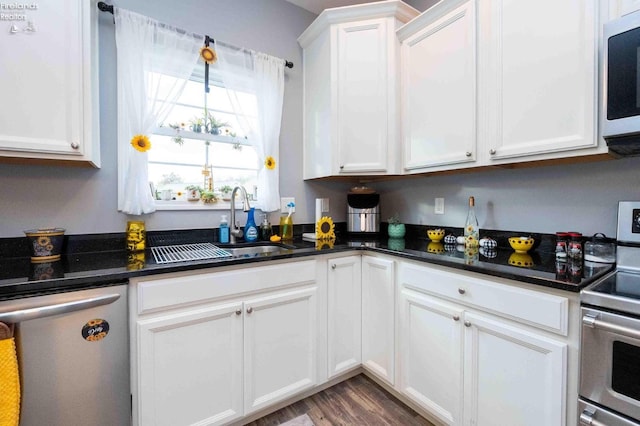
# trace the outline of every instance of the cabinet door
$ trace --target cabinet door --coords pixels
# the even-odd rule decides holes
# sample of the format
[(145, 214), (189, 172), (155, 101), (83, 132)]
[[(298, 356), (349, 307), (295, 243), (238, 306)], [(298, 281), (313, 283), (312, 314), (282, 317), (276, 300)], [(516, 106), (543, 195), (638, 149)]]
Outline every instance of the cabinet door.
[[(451, 3), (441, 3), (418, 18), (419, 22), (412, 23), (415, 33), (402, 41), (401, 53), (402, 97), (402, 116), (404, 159), (404, 170), (410, 172), (440, 166), (457, 164), (474, 162), (476, 158), (476, 22), (474, 1), (469, 1), (448, 12), (443, 12)], [(416, 30), (418, 23), (423, 28)]]
[(160, 425), (197, 424), (220, 425), (242, 416), (242, 305), (237, 303), (200, 308), (186, 313), (176, 313), (137, 322), (139, 356), (137, 360), (138, 372), (138, 393), (137, 410), (134, 409), (134, 424), (145, 425)]
[(596, 133), (597, 117), (598, 6), (597, 0), (571, 1), (543, 0), (532, 2), (513, 0), (488, 0), (483, 4), (481, 21), (487, 26), (480, 33), (487, 35), (484, 52), (481, 59), (486, 66), (486, 72), (481, 73), (481, 88), (486, 88), (480, 108), (486, 115), (482, 121), (488, 125), (484, 138), (483, 155), (491, 162), (512, 162), (565, 157), (581, 149), (596, 148), (599, 141)]
[[(92, 148), (93, 138), (100, 137), (95, 128), (98, 120), (96, 102), (91, 98), (96, 87), (97, 71), (97, 46), (92, 45), (96, 40), (96, 1), (76, 0), (56, 0), (37, 3), (37, 9), (1, 10), (6, 13), (24, 16), (24, 20), (4, 21), (6, 32), (0, 39), (0, 50), (5, 53), (0, 60), (0, 91), (6, 101), (0, 104), (0, 156), (60, 159), (65, 160), (88, 160), (99, 166), (99, 152)], [(33, 25), (34, 32), (28, 32), (29, 25)], [(10, 25), (17, 32), (9, 33)]]
[(316, 358), (317, 325), (316, 320), (317, 303), (316, 286), (304, 289), (294, 290), (265, 295), (244, 302), (245, 321), (244, 336), (245, 347), (244, 364), (244, 383), (245, 415), (298, 393), (317, 384), (316, 375)]
[(457, 307), (409, 289), (402, 288), (399, 301), (400, 319), (398, 350), (398, 386), (399, 390), (446, 424), (460, 424), (462, 409), (462, 388), (463, 328), (461, 322), (463, 310)]
[(389, 120), (388, 111), (395, 106), (390, 94), (389, 61), (395, 61), (394, 57), (389, 57), (388, 22), (385, 18), (340, 24), (336, 26), (337, 83), (336, 114), (337, 131), (338, 173), (387, 172), (388, 143), (395, 143), (389, 137), (396, 123)]
[(328, 260), (328, 378), (338, 375), (347, 370), (358, 366), (361, 362), (361, 255)]
[(363, 256), (362, 261), (362, 362), (364, 367), (391, 385), (395, 384), (394, 354), (395, 338), (395, 302), (394, 261), (367, 256)]
[(467, 398), (465, 405), (465, 425), (484, 426), (496, 425), (496, 419), (500, 419), (500, 424), (511, 425), (565, 425), (565, 388), (567, 345), (540, 335), (475, 314), (465, 313), (465, 389), (464, 394)]

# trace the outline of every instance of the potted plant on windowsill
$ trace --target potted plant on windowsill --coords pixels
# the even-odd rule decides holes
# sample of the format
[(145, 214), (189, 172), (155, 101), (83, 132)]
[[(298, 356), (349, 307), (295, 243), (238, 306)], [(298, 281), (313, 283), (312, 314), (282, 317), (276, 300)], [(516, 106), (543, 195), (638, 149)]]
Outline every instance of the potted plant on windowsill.
[(205, 122), (205, 118), (203, 117), (195, 117), (189, 121), (191, 131), (195, 132), (196, 133), (201, 133)]
[(211, 191), (203, 191), (201, 194), (201, 199), (203, 203), (208, 204), (217, 202), (217, 198), (215, 194)]
[(219, 188), (219, 190), (222, 195), (223, 202), (224, 201), (230, 201), (231, 193), (233, 189), (231, 186), (226, 185)]
[(405, 224), (400, 222), (398, 214), (396, 213), (392, 217), (388, 219), (388, 234), (390, 238), (402, 238), (405, 236), (406, 230)]
[(229, 123), (217, 119), (210, 113), (208, 113), (205, 126), (206, 131), (214, 135), (221, 135), (221, 128), (225, 126), (229, 126)]
[(201, 197), (201, 195), (204, 190), (200, 186), (194, 185), (190, 185), (185, 187), (187, 191), (187, 200), (190, 201), (198, 201)]

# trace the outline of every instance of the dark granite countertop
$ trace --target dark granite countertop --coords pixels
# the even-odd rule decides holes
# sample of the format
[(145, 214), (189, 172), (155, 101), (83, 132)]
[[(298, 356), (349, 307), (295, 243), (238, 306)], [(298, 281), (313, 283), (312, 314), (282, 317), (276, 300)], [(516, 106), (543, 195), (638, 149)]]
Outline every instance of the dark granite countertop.
[[(163, 264), (157, 264), (149, 250), (137, 253), (129, 253), (125, 250), (115, 248), (124, 247), (120, 240), (121, 236), (115, 239), (102, 239), (101, 250), (72, 252), (68, 249), (59, 261), (33, 264), (28, 256), (9, 257), (10, 250), (6, 246), (0, 248), (0, 300), (40, 294), (48, 292), (68, 291), (91, 287), (123, 283), (132, 277), (193, 270), (240, 264), (250, 264), (275, 260), (336, 253), (352, 250), (366, 250), (473, 272), (485, 275), (505, 278), (550, 288), (576, 292), (613, 269), (615, 265), (586, 262), (556, 262), (555, 254), (544, 244), (523, 255), (516, 254), (509, 248), (502, 248), (492, 251), (465, 252), (463, 247), (434, 243), (426, 239), (359, 238), (346, 235), (333, 243), (318, 244), (297, 239), (283, 246), (287, 249), (281, 253), (268, 255), (264, 254), (230, 258)], [(205, 235), (203, 239), (211, 242), (216, 241), (213, 235)]]

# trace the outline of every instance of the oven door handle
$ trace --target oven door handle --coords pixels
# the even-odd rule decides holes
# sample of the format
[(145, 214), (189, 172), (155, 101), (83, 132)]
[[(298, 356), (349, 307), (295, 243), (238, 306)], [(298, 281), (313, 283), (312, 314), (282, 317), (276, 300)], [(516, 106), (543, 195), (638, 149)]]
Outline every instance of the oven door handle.
[(591, 328), (598, 329), (605, 331), (622, 335), (639, 340), (640, 340), (640, 331), (635, 329), (609, 322), (598, 319), (598, 314), (585, 314), (582, 319), (583, 325), (587, 326)]
[(51, 305), (35, 306), (35, 307), (0, 313), (0, 322), (9, 323), (17, 323), (29, 320), (73, 312), (113, 303), (120, 298), (120, 294), (109, 294), (106, 295), (83, 299), (74, 301)]
[(595, 410), (586, 409), (580, 414), (579, 423), (580, 425), (591, 426), (607, 426), (606, 424), (599, 421), (594, 418), (595, 412)]

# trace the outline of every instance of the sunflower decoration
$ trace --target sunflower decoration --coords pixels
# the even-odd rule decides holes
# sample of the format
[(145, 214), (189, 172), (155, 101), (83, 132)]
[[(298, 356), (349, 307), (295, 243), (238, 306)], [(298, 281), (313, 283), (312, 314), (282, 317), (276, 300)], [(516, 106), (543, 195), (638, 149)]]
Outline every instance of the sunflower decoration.
[(269, 170), (274, 170), (276, 167), (276, 162), (275, 158), (271, 156), (267, 156), (264, 162), (265, 167)]
[(200, 50), (200, 57), (202, 58), (204, 62), (210, 65), (216, 62), (217, 60), (217, 55), (216, 53), (211, 47), (207, 46), (203, 46)]
[(316, 250), (331, 249), (333, 249), (335, 241), (335, 237), (331, 239), (321, 240), (316, 240)]
[(151, 147), (151, 143), (148, 137), (144, 135), (139, 134), (134, 136), (131, 140), (131, 144), (133, 148), (140, 152), (144, 152), (148, 151)]
[(328, 240), (335, 239), (335, 226), (331, 218), (324, 216), (317, 222), (316, 227), (316, 236), (318, 240)]

